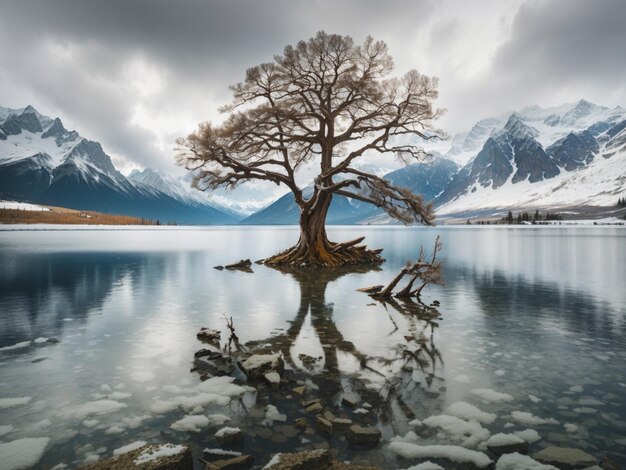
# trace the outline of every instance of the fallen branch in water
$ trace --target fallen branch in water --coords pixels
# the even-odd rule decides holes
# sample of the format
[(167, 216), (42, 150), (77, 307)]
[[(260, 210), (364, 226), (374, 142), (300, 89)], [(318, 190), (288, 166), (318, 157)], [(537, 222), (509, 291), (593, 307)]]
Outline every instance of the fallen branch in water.
[[(405, 265), (396, 276), (386, 287), (380, 286), (374, 286), (357, 290), (365, 293), (378, 300), (390, 299), (393, 295), (398, 298), (409, 298), (414, 297), (419, 298), (424, 287), (429, 284), (434, 284), (439, 285), (443, 284), (443, 265), (442, 261), (436, 258), (442, 247), (439, 235), (437, 236), (431, 260), (427, 260), (423, 247), (420, 247), (418, 259), (414, 262), (410, 262)], [(394, 290), (406, 276), (410, 277), (408, 283), (399, 291), (394, 294)], [(414, 288), (417, 281), (421, 281), (418, 287)]]
[(233, 320), (231, 316), (229, 320), (224, 314), (223, 317), (226, 322), (227, 327), (230, 332), (230, 334), (227, 345), (224, 346), (224, 352), (228, 347), (228, 353), (231, 354), (231, 345), (234, 344), (237, 351), (244, 351), (245, 353), (245, 348), (240, 344), (238, 336), (236, 335)]

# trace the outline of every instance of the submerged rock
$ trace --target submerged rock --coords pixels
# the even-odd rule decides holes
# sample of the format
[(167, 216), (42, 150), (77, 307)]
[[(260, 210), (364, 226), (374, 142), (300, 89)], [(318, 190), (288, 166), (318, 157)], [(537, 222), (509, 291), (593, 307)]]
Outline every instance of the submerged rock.
[(320, 431), (321, 432), (327, 434), (332, 434), (333, 428), (331, 421), (322, 416), (318, 415), (316, 418), (316, 423), (317, 427)]
[(247, 455), (240, 455), (242, 456), (232, 457), (232, 458), (214, 461), (215, 462), (206, 463), (206, 470), (241, 470), (251, 468), (254, 462), (253, 456)]
[(218, 430), (215, 434), (215, 436), (220, 444), (220, 445), (225, 446), (233, 444), (242, 440), (243, 438), (243, 432), (238, 428), (225, 427)]
[(221, 339), (221, 333), (219, 330), (215, 330), (208, 328), (203, 327), (197, 334), (197, 338), (201, 341), (212, 343), (218, 343)]
[(190, 448), (185, 445), (163, 444), (161, 445), (145, 445), (137, 449), (103, 461), (81, 467), (81, 470), (126, 470), (139, 468), (143, 470), (193, 470), (193, 461)]
[(315, 450), (296, 453), (290, 453), (276, 454), (264, 468), (270, 470), (308, 470), (329, 468), (333, 460), (331, 452), (327, 450)]
[(558, 466), (559, 468), (576, 469), (589, 467), (597, 464), (597, 459), (589, 454), (579, 449), (562, 447), (550, 446), (534, 454), (533, 458), (543, 463), (552, 464)]
[(249, 379), (260, 379), (264, 377), (267, 372), (277, 372), (280, 376), (284, 371), (284, 362), (282, 358), (279, 354), (256, 354), (251, 356), (240, 365), (248, 377)]
[(346, 434), (346, 438), (350, 443), (355, 444), (375, 445), (379, 442), (382, 436), (381, 432), (378, 428), (374, 427), (366, 427), (358, 425), (351, 425)]

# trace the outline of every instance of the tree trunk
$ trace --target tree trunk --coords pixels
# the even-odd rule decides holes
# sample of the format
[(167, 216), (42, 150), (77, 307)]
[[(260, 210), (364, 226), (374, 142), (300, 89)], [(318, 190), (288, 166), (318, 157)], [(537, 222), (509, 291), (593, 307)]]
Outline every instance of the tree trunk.
[(326, 218), (332, 199), (332, 194), (325, 194), (320, 196), (316, 204), (310, 208), (302, 207), (300, 218), (300, 237), (297, 244), (291, 248), (270, 258), (264, 260), (264, 264), (277, 266), (284, 265), (300, 267), (305, 266), (313, 266), (336, 267), (345, 265), (368, 264), (379, 264), (385, 260), (379, 255), (381, 250), (368, 250), (366, 246), (360, 245), (355, 246), (351, 245), (347, 246), (329, 241), (326, 234), (325, 225)]

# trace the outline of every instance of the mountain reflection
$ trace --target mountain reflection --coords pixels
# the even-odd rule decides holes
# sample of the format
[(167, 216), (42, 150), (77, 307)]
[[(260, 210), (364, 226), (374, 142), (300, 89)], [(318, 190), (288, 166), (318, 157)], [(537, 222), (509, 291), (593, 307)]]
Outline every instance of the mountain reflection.
[[(86, 253), (23, 253), (17, 258), (5, 257), (3, 268), (0, 272), (0, 309), (3, 313), (0, 317), (0, 346), (44, 336), (61, 336), (66, 321), (84, 323), (90, 312), (100, 309), (113, 288), (126, 280), (131, 282), (143, 272), (148, 261), (146, 254), (122, 253), (113, 256), (109, 253), (90, 252)], [(155, 262), (157, 269), (163, 269), (165, 261), (161, 255)]]
[(602, 302), (580, 291), (564, 288), (558, 282), (544, 281), (531, 281), (521, 275), (507, 275), (504, 271), (497, 270), (487, 273), (470, 272), (465, 279), (471, 279), (471, 287), (480, 303), (482, 311), (490, 328), (503, 328), (497, 324), (510, 320), (516, 321), (516, 316), (521, 312), (537, 321), (548, 320), (557, 321), (560, 327), (580, 334), (585, 333), (591, 336), (603, 336), (607, 338), (621, 338), (626, 331), (626, 326), (622, 320), (624, 312), (616, 311), (610, 304)]

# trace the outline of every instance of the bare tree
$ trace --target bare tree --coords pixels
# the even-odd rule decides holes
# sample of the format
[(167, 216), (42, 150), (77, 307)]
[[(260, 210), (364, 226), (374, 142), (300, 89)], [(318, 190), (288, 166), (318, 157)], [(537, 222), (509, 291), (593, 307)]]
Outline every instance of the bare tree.
[[(314, 38), (286, 47), (282, 56), (276, 56), (274, 60), (248, 69), (244, 81), (231, 87), (233, 102), (219, 110), (228, 116), (220, 126), (202, 123), (198, 130), (179, 141), (178, 162), (194, 172), (194, 186), (202, 190), (211, 190), (221, 187), (233, 188), (247, 180), (264, 180), (288, 186), (300, 208), (300, 239), (294, 247), (265, 260), (268, 265), (325, 266), (383, 262), (378, 250), (370, 250), (357, 243), (334, 243), (327, 240), (325, 221), (333, 196), (338, 195), (372, 204), (383, 209), (392, 217), (406, 223), (433, 223), (433, 209), (422, 198), (379, 177), (355, 167), (355, 161), (376, 153), (400, 156), (405, 161), (427, 155), (414, 142), (418, 139), (438, 139), (439, 133), (431, 124), (444, 112), (431, 104), (437, 97), (438, 80), (410, 70), (400, 78), (389, 78), (394, 63), (385, 43), (368, 37), (361, 46), (356, 46), (350, 37), (319, 32)], [(302, 166), (319, 161), (319, 169), (310, 197), (296, 183), (295, 174)]]

